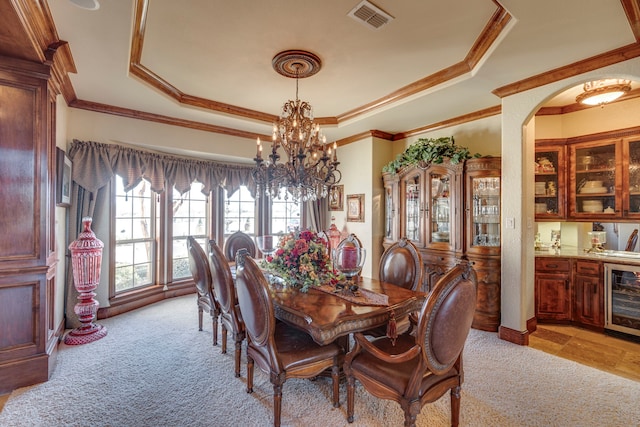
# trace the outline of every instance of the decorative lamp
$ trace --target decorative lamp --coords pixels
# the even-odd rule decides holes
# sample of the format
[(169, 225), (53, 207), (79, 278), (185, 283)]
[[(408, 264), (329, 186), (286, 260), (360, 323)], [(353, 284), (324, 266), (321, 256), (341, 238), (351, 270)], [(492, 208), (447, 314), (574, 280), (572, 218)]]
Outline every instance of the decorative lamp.
[(583, 85), (584, 92), (576, 97), (576, 101), (580, 103), (592, 106), (601, 105), (612, 102), (631, 90), (631, 81), (622, 79), (604, 79), (600, 80), (587, 82)]
[(104, 244), (95, 235), (91, 229), (92, 217), (84, 217), (82, 221), (83, 229), (76, 240), (70, 244), (69, 249), (71, 253), (74, 286), (79, 293), (78, 302), (74, 307), (74, 311), (82, 325), (70, 331), (64, 339), (64, 343), (70, 345), (86, 344), (100, 339), (107, 335), (107, 328), (93, 322), (96, 316), (99, 303), (93, 298), (97, 295), (93, 292), (97, 287), (100, 280), (101, 261)]
[[(281, 114), (273, 127), (271, 151), (266, 162), (262, 155), (262, 143), (258, 137), (257, 142), (256, 165), (253, 171), (253, 177), (257, 186), (257, 197), (262, 193), (272, 198), (281, 198), (280, 190), (285, 187), (295, 200), (307, 201), (326, 197), (331, 186), (337, 184), (341, 178), (341, 174), (338, 170), (337, 143), (328, 144), (318, 124), (314, 122), (312, 108), (308, 102), (298, 100), (298, 79), (311, 76), (318, 72), (321, 66), (321, 60), (313, 53), (297, 50), (288, 50), (277, 54), (272, 61), (273, 68), (283, 76), (296, 79), (296, 98), (285, 103)], [(287, 158), (280, 162), (279, 148), (285, 152)]]

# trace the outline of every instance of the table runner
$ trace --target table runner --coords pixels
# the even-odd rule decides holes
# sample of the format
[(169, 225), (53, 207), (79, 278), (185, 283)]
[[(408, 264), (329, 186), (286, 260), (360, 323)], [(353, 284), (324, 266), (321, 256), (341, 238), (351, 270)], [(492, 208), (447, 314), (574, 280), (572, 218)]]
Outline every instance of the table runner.
[(387, 295), (378, 293), (367, 289), (361, 288), (354, 293), (347, 290), (338, 290), (337, 292), (335, 287), (328, 284), (327, 284), (312, 288), (323, 292), (331, 294), (356, 304), (360, 305), (383, 306), (388, 306), (389, 304)]

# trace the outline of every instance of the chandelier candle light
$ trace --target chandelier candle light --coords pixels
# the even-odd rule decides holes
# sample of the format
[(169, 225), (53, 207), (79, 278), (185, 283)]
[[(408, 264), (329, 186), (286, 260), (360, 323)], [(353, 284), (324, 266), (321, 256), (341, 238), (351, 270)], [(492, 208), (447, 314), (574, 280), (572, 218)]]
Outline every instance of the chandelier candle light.
[[(298, 80), (313, 75), (319, 71), (322, 62), (317, 56), (309, 52), (297, 50), (289, 50), (277, 54), (272, 61), (273, 68), (281, 75), (296, 79), (296, 98), (285, 103), (280, 117), (273, 126), (271, 151), (266, 162), (262, 155), (262, 142), (257, 138), (256, 166), (253, 171), (253, 177), (257, 185), (258, 195), (262, 192), (272, 198), (280, 198), (280, 190), (285, 187), (295, 200), (307, 201), (326, 197), (331, 186), (337, 184), (341, 178), (341, 174), (337, 167), (339, 163), (337, 157), (337, 143), (329, 144), (320, 129), (320, 125), (314, 122), (312, 106), (307, 102), (298, 99)], [(286, 162), (280, 162), (279, 150), (281, 146), (286, 155)]]

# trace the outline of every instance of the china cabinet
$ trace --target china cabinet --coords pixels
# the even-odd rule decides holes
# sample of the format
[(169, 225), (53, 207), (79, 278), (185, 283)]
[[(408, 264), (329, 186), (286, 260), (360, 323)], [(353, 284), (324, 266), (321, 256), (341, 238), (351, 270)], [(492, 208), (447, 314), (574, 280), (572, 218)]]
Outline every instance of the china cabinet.
[(535, 157), (535, 181), (534, 185), (535, 207), (535, 216), (537, 221), (543, 221), (547, 220), (556, 221), (566, 216), (565, 208), (566, 204), (565, 200), (566, 188), (565, 173), (566, 169), (565, 158), (565, 146), (557, 144), (545, 145), (547, 144), (536, 144)]
[(465, 252), (476, 272), (478, 281), (477, 306), (472, 326), (477, 329), (496, 331), (500, 323), (500, 287), (501, 255), (500, 251), (501, 237), (500, 203), (501, 199), (501, 159), (493, 157), (484, 158), (470, 159), (466, 161), (464, 175), (464, 194), (465, 218), (464, 222), (465, 244)]
[(455, 265), (461, 256), (466, 255), (473, 264), (478, 276), (478, 302), (473, 328), (495, 331), (499, 327), (500, 316), (500, 158), (477, 158), (455, 163), (446, 160), (440, 164), (431, 164), (424, 167), (414, 166), (405, 167), (394, 173), (388, 172), (382, 173), (385, 192), (385, 234), (383, 242), (385, 248), (405, 235), (420, 249), (424, 265), (424, 282), (421, 290), (429, 292), (440, 278)]

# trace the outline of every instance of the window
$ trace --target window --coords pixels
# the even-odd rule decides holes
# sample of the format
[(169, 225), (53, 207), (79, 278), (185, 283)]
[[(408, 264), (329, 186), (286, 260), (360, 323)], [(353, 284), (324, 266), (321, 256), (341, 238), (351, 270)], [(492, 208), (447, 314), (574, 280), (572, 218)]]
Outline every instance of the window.
[(241, 231), (250, 235), (255, 235), (256, 229), (256, 205), (255, 200), (245, 186), (241, 186), (231, 197), (227, 197), (227, 190), (224, 191), (224, 236), (226, 237), (237, 231)]
[(189, 268), (188, 252), (187, 248), (186, 239), (190, 235), (194, 237), (206, 252), (206, 242), (209, 237), (209, 229), (210, 219), (207, 198), (201, 191), (202, 183), (193, 182), (189, 191), (181, 196), (174, 188), (171, 200), (171, 210), (172, 224), (171, 237), (172, 235), (171, 281), (191, 278), (191, 272)]
[(115, 196), (115, 262), (115, 270), (112, 276), (115, 294), (153, 284), (155, 280), (155, 269), (157, 256), (156, 237), (157, 233), (156, 222), (157, 203), (155, 195), (151, 192), (149, 183), (143, 179), (134, 189), (125, 194), (122, 180), (117, 174), (114, 178)]
[(293, 231), (297, 228), (301, 227), (301, 215), (300, 203), (293, 202), (292, 196), (286, 197), (286, 189), (282, 188), (281, 191), (280, 198), (271, 200), (271, 234), (280, 235)]

